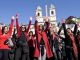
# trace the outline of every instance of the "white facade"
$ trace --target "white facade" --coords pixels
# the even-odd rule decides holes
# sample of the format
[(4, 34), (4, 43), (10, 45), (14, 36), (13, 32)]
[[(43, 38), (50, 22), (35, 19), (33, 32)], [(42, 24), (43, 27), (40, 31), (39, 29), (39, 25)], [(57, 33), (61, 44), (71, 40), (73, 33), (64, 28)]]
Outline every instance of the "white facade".
[(50, 8), (49, 9), (49, 14), (51, 18), (51, 21), (55, 20), (56, 22), (56, 13), (54, 5), (51, 4)]
[(49, 13), (50, 17), (49, 17), (51, 24), (55, 25), (56, 27), (57, 25), (56, 19), (57, 21), (56, 17), (56, 13), (55, 6), (51, 4), (49, 11)]
[[(39, 5), (37, 8), (35, 12), (35, 15), (38, 21), (38, 25), (42, 24), (43, 26), (44, 24), (44, 17), (47, 17), (50, 22), (53, 28), (55, 25), (57, 28), (57, 23), (56, 19), (57, 21), (56, 17), (56, 13), (55, 6), (51, 4), (49, 8), (48, 8), (46, 4), (45, 9), (45, 11), (44, 11), (46, 15), (44, 16), (43, 17), (43, 12), (41, 7)], [(31, 32), (32, 30), (35, 34), (34, 25), (35, 24), (32, 24), (30, 30)], [(48, 15), (49, 13), (49, 17)]]
[[(42, 9), (39, 5), (36, 10), (36, 14), (39, 24), (44, 24), (44, 20), (43, 19), (44, 17), (48, 17), (48, 19), (50, 20), (50, 23), (56, 26), (57, 26), (56, 17), (56, 11), (54, 5), (51, 4), (50, 9), (49, 7), (49, 11), (48, 10), (47, 4), (45, 7), (45, 11), (46, 15), (44, 16), (43, 17)], [(49, 14), (49, 16), (48, 16), (48, 11), (49, 12)]]
[(36, 16), (39, 23), (39, 24), (43, 24), (44, 20), (43, 22), (42, 10), (42, 9), (39, 5), (36, 10)]

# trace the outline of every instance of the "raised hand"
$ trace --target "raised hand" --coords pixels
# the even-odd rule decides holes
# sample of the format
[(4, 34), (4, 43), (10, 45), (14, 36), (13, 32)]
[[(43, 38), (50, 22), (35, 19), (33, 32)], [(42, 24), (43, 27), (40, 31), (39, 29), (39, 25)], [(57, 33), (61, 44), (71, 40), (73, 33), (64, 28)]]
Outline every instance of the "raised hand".
[(32, 17), (30, 17), (31, 22), (32, 21)]
[(19, 14), (18, 12), (16, 15), (16, 18), (18, 18)]
[(13, 21), (14, 20), (14, 16), (12, 16)]
[(61, 23), (65, 23), (65, 21), (63, 17)]

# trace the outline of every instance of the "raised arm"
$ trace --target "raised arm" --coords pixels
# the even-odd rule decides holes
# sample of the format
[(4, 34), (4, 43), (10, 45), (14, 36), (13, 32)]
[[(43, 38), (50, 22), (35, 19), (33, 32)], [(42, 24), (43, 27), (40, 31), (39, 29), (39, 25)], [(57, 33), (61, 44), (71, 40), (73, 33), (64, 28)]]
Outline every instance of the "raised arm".
[(11, 22), (9, 29), (9, 32), (8, 32), (11, 36), (13, 27), (14, 21), (14, 17), (13, 15)]
[(67, 33), (65, 23), (66, 22), (62, 21), (62, 26), (64, 31), (64, 35), (67, 36)]
[(44, 31), (47, 32), (49, 29), (50, 31), (50, 23), (48, 19), (48, 22), (45, 18), (44, 20), (45, 20), (46, 27)]
[(36, 18), (35, 25), (35, 33), (38, 33), (39, 29), (38, 31), (38, 22)]
[(77, 32), (78, 27), (77, 29), (77, 24), (75, 24), (74, 30), (73, 34), (74, 33), (75, 36)]
[(62, 29), (62, 26), (61, 26), (58, 32), (58, 34), (59, 36)]
[(18, 21), (18, 15), (16, 15), (16, 26), (18, 37), (19, 37), (21, 33), (20, 34), (20, 29)]
[(29, 31), (32, 21), (32, 17), (30, 17), (30, 21), (28, 25), (28, 27), (26, 31), (26, 32), (30, 32)]

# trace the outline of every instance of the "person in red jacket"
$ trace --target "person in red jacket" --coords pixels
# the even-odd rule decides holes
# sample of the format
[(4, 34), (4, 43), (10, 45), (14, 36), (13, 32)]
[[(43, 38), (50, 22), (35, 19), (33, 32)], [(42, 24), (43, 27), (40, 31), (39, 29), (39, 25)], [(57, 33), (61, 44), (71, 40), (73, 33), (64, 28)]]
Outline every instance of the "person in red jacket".
[(16, 43), (17, 47), (15, 53), (15, 60), (21, 60), (19, 59), (23, 60), (27, 60), (25, 59), (30, 60), (29, 55), (29, 47), (27, 41), (28, 43), (27, 39), (28, 41), (28, 33), (31, 23), (32, 18), (31, 17), (27, 30), (26, 27), (27, 26), (23, 25), (20, 27), (18, 23), (18, 15), (16, 15), (16, 23), (17, 35), (17, 45)]
[(0, 34), (0, 60), (9, 60), (9, 58), (8, 57), (10, 56), (8, 56), (9, 52), (10, 48), (9, 49), (8, 45), (4, 42), (8, 40), (7, 39), (11, 36), (12, 32), (13, 25), (14, 21), (14, 17), (12, 17), (12, 19), (9, 30), (8, 32), (8, 27), (6, 26), (2, 27), (2, 34)]
[(47, 29), (48, 31), (49, 25), (44, 29), (43, 25), (39, 25), (39, 26), (38, 28), (38, 23), (37, 18), (35, 24), (35, 29), (36, 41), (36, 45), (34, 53), (34, 57), (40, 57), (40, 60), (45, 60), (46, 58), (46, 54), (48, 58), (54, 57), (53, 56), (50, 45), (49, 46), (48, 38), (46, 34)]

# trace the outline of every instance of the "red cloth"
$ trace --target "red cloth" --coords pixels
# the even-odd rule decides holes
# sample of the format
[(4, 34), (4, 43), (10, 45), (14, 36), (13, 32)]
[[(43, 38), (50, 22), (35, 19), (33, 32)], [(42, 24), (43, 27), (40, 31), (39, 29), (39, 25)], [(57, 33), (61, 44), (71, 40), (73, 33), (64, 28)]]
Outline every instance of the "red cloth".
[(48, 58), (52, 57), (53, 55), (49, 44), (48, 39), (46, 35), (46, 31), (47, 29), (42, 32), (39, 32), (38, 27), (37, 21), (36, 20), (35, 27), (36, 33), (35, 31), (36, 35), (36, 39), (37, 41), (35, 50), (34, 55), (34, 57), (39, 57), (40, 55), (39, 44), (40, 44), (41, 36), (43, 39), (45, 44), (46, 52)]
[(76, 45), (73, 34), (71, 32), (70, 37), (70, 39), (72, 43), (74, 53), (75, 57), (78, 57), (78, 51)]
[(53, 37), (52, 35), (53, 39), (54, 40), (56, 36), (54, 32), (53, 33)]
[(30, 47), (34, 47), (34, 36), (32, 36), (31, 39), (28, 39), (28, 43)]
[[(21, 35), (21, 30), (18, 23), (18, 18), (16, 18), (16, 23), (17, 33), (18, 39)], [(29, 29), (30, 29), (31, 21), (31, 19), (28, 26), (28, 27), (24, 33), (27, 40)]]
[(9, 49), (8, 45), (4, 45), (4, 42), (9, 38), (12, 33), (12, 30), (14, 21), (13, 18), (10, 25), (9, 32), (8, 33), (4, 35), (0, 34), (0, 49)]

